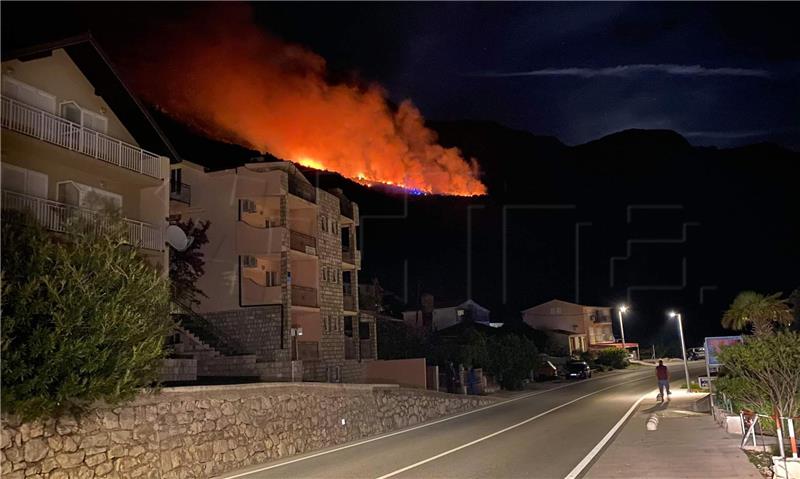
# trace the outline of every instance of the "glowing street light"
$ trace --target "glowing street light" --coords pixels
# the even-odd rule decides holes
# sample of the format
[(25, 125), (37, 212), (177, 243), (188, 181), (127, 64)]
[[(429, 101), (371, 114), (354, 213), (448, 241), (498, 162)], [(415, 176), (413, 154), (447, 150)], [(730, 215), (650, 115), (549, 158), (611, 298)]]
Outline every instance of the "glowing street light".
[(690, 378), (688, 370), (686, 351), (682, 326), (682, 318), (681, 314), (674, 311), (671, 311), (668, 313), (671, 318), (677, 317), (678, 322), (681, 345), (685, 374), (687, 391), (691, 390), (690, 389)]
[(618, 307), (618, 314), (621, 333), (623, 349), (627, 351), (626, 348), (626, 344), (624, 331), (623, 320), (623, 314), (628, 311), (628, 307), (623, 304)]

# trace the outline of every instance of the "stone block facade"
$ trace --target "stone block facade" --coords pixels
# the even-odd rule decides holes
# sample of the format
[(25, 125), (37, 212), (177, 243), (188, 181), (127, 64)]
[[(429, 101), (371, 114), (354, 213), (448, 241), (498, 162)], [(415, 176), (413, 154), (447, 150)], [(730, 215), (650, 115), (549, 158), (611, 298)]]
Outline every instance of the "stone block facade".
[(269, 361), (288, 356), (289, 345), (283, 336), (286, 329), (284, 322), (283, 307), (279, 304), (266, 306), (242, 308), (236, 310), (206, 313), (205, 318), (217, 328), (243, 348), (242, 353), (253, 354), (260, 360), (265, 360)]
[(417, 424), (432, 419), (492, 404), (496, 400), (483, 397), (450, 395), (435, 392), (374, 385), (292, 384), (254, 384), (250, 385), (167, 388), (156, 394), (143, 394), (134, 401), (117, 407), (98, 405), (78, 418), (70, 416), (27, 423), (3, 416), (0, 447), (3, 479), (80, 478), (208, 478), (240, 468), (343, 443)]

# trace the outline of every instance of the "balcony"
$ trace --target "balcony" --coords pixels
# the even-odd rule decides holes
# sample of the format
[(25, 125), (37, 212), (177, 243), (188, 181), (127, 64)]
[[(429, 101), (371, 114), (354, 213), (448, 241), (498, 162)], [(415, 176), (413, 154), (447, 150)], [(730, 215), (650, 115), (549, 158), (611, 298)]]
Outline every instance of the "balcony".
[(355, 352), (355, 340), (351, 337), (345, 337), (345, 359), (357, 359)]
[(286, 228), (278, 227), (260, 227), (254, 226), (244, 221), (238, 221), (236, 224), (236, 250), (239, 255), (263, 255), (278, 254), (282, 251), (283, 237)]
[(295, 306), (302, 306), (316, 308), (318, 307), (317, 296), (317, 290), (314, 288), (296, 285), (292, 285), (291, 290), (291, 303)]
[(343, 249), (342, 254), (342, 261), (349, 264), (355, 264), (355, 251), (352, 249)]
[(316, 256), (316, 238), (310, 235), (291, 230), (290, 233), (290, 249)]
[(343, 309), (347, 311), (356, 311), (355, 298), (353, 293), (352, 284), (348, 283), (343, 283)]
[(170, 200), (172, 200), (183, 203), (187, 205), (191, 205), (191, 186), (187, 184), (178, 182), (174, 182), (170, 181)]
[(373, 349), (373, 342), (371, 338), (366, 339), (362, 339), (358, 342), (360, 342), (360, 359), (364, 360), (365, 359), (375, 359), (375, 353)]
[(243, 277), (241, 281), (241, 301), (243, 306), (267, 305), (274, 304), (280, 304), (282, 297), (281, 286), (266, 286), (258, 283), (249, 278)]
[(350, 200), (346, 199), (347, 198), (340, 197), (340, 213), (341, 215), (354, 220), (354, 215), (353, 204)]
[(78, 152), (116, 166), (157, 179), (162, 179), (161, 157), (156, 154), (75, 123), (58, 116), (28, 105), (8, 97), (2, 95), (2, 127), (61, 147), (69, 150)]
[(312, 203), (316, 203), (317, 199), (317, 192), (315, 187), (294, 175), (290, 174), (288, 184), (290, 193)]
[[(101, 212), (45, 199), (4, 190), (2, 194), (2, 209), (30, 212), (41, 224), (44, 228), (56, 232), (65, 233), (69, 222), (75, 220), (86, 221), (101, 227), (110, 224), (110, 218)], [(127, 227), (127, 240), (128, 244), (151, 250), (162, 251), (164, 247), (161, 230), (143, 222), (124, 218), (122, 220)]]

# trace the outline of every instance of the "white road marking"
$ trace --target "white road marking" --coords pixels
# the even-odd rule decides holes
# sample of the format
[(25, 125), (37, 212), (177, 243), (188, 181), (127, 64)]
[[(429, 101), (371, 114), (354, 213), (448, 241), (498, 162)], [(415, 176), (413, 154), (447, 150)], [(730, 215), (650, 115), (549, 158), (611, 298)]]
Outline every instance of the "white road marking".
[(570, 473), (565, 476), (565, 479), (576, 479), (588, 465), (600, 452), (638, 407), (642, 401), (657, 391), (658, 390), (653, 390), (653, 391), (646, 393), (640, 397), (614, 426), (588, 454), (581, 461)]
[(607, 390), (627, 384), (644, 380), (650, 378), (648, 377), (641, 378), (609, 386), (571, 400), (520, 422), (497, 431), (467, 443), (410, 465), (396, 470), (377, 478), (378, 479), (386, 479), (415, 468), (471, 446), (527, 424), (546, 415), (556, 411), (581, 400)]
[(538, 391), (512, 398), (473, 410), (425, 423), (412, 427), (389, 433), (331, 449), (289, 460), (279, 463), (231, 475), (217, 476), (226, 479), (236, 479), (272, 469), (318, 457), (387, 438), (455, 419), (461, 417), (479, 412), (513, 402), (554, 391), (593, 381), (616, 376), (625, 373), (621, 372), (619, 373), (606, 375), (568, 384), (542, 391)]

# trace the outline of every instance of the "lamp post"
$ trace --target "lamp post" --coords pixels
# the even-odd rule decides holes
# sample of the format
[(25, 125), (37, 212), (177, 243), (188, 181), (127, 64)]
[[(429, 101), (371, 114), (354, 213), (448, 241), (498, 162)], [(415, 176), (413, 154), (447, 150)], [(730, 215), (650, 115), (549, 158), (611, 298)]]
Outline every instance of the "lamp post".
[(669, 314), (670, 317), (677, 317), (678, 322), (681, 345), (684, 366), (685, 374), (686, 381), (687, 391), (688, 392), (690, 388), (690, 378), (688, 370), (688, 366), (687, 362), (686, 351), (682, 326), (682, 318), (681, 314), (673, 311), (672, 310)]
[(618, 308), (618, 314), (621, 333), (622, 340), (623, 350), (626, 350), (626, 344), (624, 331), (623, 318), (623, 314), (627, 312), (628, 308), (626, 305), (620, 305)]

